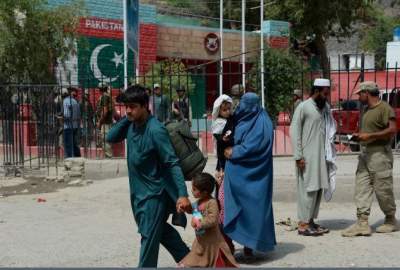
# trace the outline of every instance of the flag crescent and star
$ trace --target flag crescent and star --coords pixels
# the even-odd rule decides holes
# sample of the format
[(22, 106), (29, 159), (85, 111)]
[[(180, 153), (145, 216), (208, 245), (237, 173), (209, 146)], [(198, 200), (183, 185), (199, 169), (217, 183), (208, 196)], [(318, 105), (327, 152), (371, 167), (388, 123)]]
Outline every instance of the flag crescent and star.
[[(93, 73), (93, 75), (96, 79), (100, 81), (113, 82), (117, 80), (119, 76), (119, 75), (112, 77), (108, 77), (103, 74), (100, 69), (98, 63), (98, 56), (102, 50), (104, 48), (112, 46), (111, 44), (103, 44), (98, 46), (93, 50), (93, 51), (90, 58), (90, 66)], [(114, 58), (110, 59), (110, 61), (115, 63), (115, 68), (117, 69), (120, 64), (123, 64), (123, 52), (122, 54), (118, 54), (118, 53), (114, 51)]]
[[(124, 69), (124, 64), (123, 41), (121, 40), (106, 38), (87, 37), (78, 42), (78, 73), (79, 83), (87, 87), (97, 87), (100, 82), (108, 82), (115, 88), (123, 87)], [(134, 74), (134, 61), (128, 61), (128, 74)], [(128, 59), (134, 59), (134, 55), (132, 50), (129, 50), (128, 55)]]

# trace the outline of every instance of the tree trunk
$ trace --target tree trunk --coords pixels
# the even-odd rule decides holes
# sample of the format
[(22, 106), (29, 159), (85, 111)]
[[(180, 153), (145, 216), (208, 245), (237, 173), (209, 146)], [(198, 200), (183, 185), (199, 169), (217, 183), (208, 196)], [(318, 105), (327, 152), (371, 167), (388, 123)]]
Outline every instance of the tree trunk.
[(316, 40), (315, 38), (316, 46), (320, 60), (320, 63), (324, 79), (325, 78), (329, 78), (330, 76), (330, 70), (329, 61), (327, 53), (326, 44), (324, 37), (320, 34), (316, 34)]

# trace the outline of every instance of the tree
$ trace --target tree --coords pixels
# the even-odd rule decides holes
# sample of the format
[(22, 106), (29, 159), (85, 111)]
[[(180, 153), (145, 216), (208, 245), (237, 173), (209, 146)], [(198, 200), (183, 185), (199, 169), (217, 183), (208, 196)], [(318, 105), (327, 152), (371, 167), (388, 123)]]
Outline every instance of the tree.
[(314, 37), (315, 46), (316, 51), (320, 58), (320, 62), (324, 76), (328, 76), (329, 70), (329, 63), (326, 46), (326, 40), (330, 37), (336, 37), (338, 38), (347, 37), (354, 33), (354, 27), (357, 22), (364, 21), (368, 19), (369, 10), (373, 8), (372, 3), (374, 1), (360, 0), (345, 1), (339, 0), (324, 1), (322, 0), (288, 0), (276, 1), (268, 0), (266, 4), (270, 4), (266, 10), (266, 17), (273, 19), (286, 20), (290, 22), (292, 26), (292, 32), (295, 37), (299, 39), (305, 39), (308, 37)]
[(361, 32), (361, 45), (364, 50), (371, 52), (375, 54), (375, 59), (376, 67), (382, 69), (386, 68), (386, 46), (387, 42), (391, 41), (393, 37), (393, 29), (400, 24), (400, 18), (396, 18), (385, 16), (382, 10), (377, 8), (374, 15), (375, 19), (369, 23), (368, 27), (364, 27)]
[(42, 0), (2, 0), (0, 3), (0, 81), (4, 82), (33, 83), (50, 83), (55, 81), (55, 76), (54, 72), (59, 60), (62, 64), (75, 49), (74, 41), (77, 35), (76, 29), (79, 23), (79, 18), (83, 15), (81, 1), (51, 9), (46, 5), (46, 1)]
[[(319, 57), (324, 76), (328, 76), (329, 68), (329, 63), (326, 46), (326, 40), (330, 37), (344, 38), (350, 36), (356, 29), (354, 28), (357, 22), (364, 21), (370, 19), (367, 15), (373, 13), (371, 11), (374, 0), (353, 0), (349, 1), (337, 0), (326, 1), (322, 0), (265, 0), (265, 19), (287, 20), (291, 23), (292, 34), (296, 39), (303, 40), (314, 38), (315, 52)], [(260, 22), (259, 9), (260, 1), (246, 1), (246, 16), (247, 30), (252, 30), (259, 27)], [(225, 0), (224, 9), (224, 13), (225, 19), (241, 20), (241, 1)], [(214, 17), (219, 17), (219, 1), (207, 1), (208, 11), (207, 15)], [(168, 3), (180, 1), (180, 6), (196, 11), (196, 5), (191, 1), (167, 0)], [(225, 27), (235, 28), (241, 25), (230, 23), (225, 23)], [(398, 4), (399, 0), (393, 0), (394, 4)]]
[[(169, 4), (174, 7), (183, 8), (188, 10), (198, 15), (208, 16), (214, 18), (219, 18), (220, 5), (218, 1), (198, 1), (176, 0), (166, 0), (165, 2)], [(224, 0), (224, 27), (233, 29), (237, 29), (241, 27), (240, 23), (242, 11), (242, 6), (241, 1), (233, 0)], [(259, 15), (259, 9), (257, 8), (261, 4), (257, 1), (246, 1), (246, 30), (252, 31), (259, 29), (260, 20)]]
[[(224, 0), (224, 19), (228, 21), (225, 23), (225, 27), (229, 27), (233, 29), (238, 29), (242, 27), (240, 22), (242, 17), (242, 1), (230, 0)], [(258, 8), (261, 2), (258, 1), (246, 1), (246, 10), (245, 14), (246, 18), (246, 30), (251, 31), (260, 29), (259, 24), (260, 26), (260, 18), (259, 14), (260, 12)], [(219, 17), (219, 2), (209, 1), (207, 5), (213, 17)]]
[(156, 63), (150, 69), (144, 76), (140, 78), (140, 83), (151, 89), (152, 89), (154, 84), (158, 84), (161, 86), (164, 93), (173, 97), (177, 96), (176, 95), (176, 89), (181, 86), (186, 88), (187, 93), (191, 94), (193, 91), (195, 86), (192, 80), (191, 73), (186, 68), (184, 64), (178, 59), (168, 59)]
[[(306, 74), (309, 69), (308, 66), (304, 65), (298, 57), (292, 53), (286, 50), (266, 49), (264, 57), (265, 59), (265, 84), (266, 94), (265, 98), (266, 102), (265, 106), (274, 122), (276, 122), (279, 112), (283, 112), (289, 110), (293, 95), (293, 90), (297, 88), (303, 90), (305, 94), (309, 90), (305, 87), (309, 85)], [(250, 84), (256, 86), (259, 79), (259, 71), (257, 63), (250, 72), (251, 81)]]

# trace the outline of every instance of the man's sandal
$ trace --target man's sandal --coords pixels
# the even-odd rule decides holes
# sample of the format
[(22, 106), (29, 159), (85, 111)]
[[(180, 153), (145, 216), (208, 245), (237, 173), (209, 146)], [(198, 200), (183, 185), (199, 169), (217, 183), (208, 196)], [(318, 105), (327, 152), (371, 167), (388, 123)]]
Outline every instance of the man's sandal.
[(311, 225), (313, 226), (313, 228), (320, 232), (322, 232), (324, 234), (329, 233), (330, 230), (329, 229), (322, 226), (318, 224), (313, 223), (315, 224)]
[(311, 227), (310, 227), (303, 229), (299, 229), (298, 232), (299, 235), (306, 236), (319, 236), (323, 235), (323, 233)]

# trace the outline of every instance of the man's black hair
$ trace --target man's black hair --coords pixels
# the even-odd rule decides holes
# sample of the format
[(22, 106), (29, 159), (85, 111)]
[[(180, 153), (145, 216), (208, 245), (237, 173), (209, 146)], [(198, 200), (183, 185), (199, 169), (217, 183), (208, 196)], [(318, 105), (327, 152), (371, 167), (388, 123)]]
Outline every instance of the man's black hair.
[(192, 185), (197, 188), (200, 192), (207, 192), (207, 194), (211, 195), (215, 187), (215, 182), (216, 182), (213, 176), (208, 173), (202, 173), (195, 175), (192, 180)]
[(184, 86), (179, 86), (176, 88), (176, 92), (185, 92), (186, 90)]
[(141, 105), (142, 106), (147, 106), (149, 102), (149, 97), (146, 92), (146, 90), (143, 86), (139, 85), (134, 85), (129, 87), (128, 87), (126, 91), (118, 96), (117, 98), (117, 102), (122, 103), (128, 104), (131, 103), (136, 103)]
[(67, 90), (70, 95), (72, 92), (78, 92), (78, 89), (74, 87), (68, 87)]
[(104, 87), (99, 87), (100, 92), (102, 92), (103, 93), (108, 91), (108, 87), (106, 86), (102, 86)]

